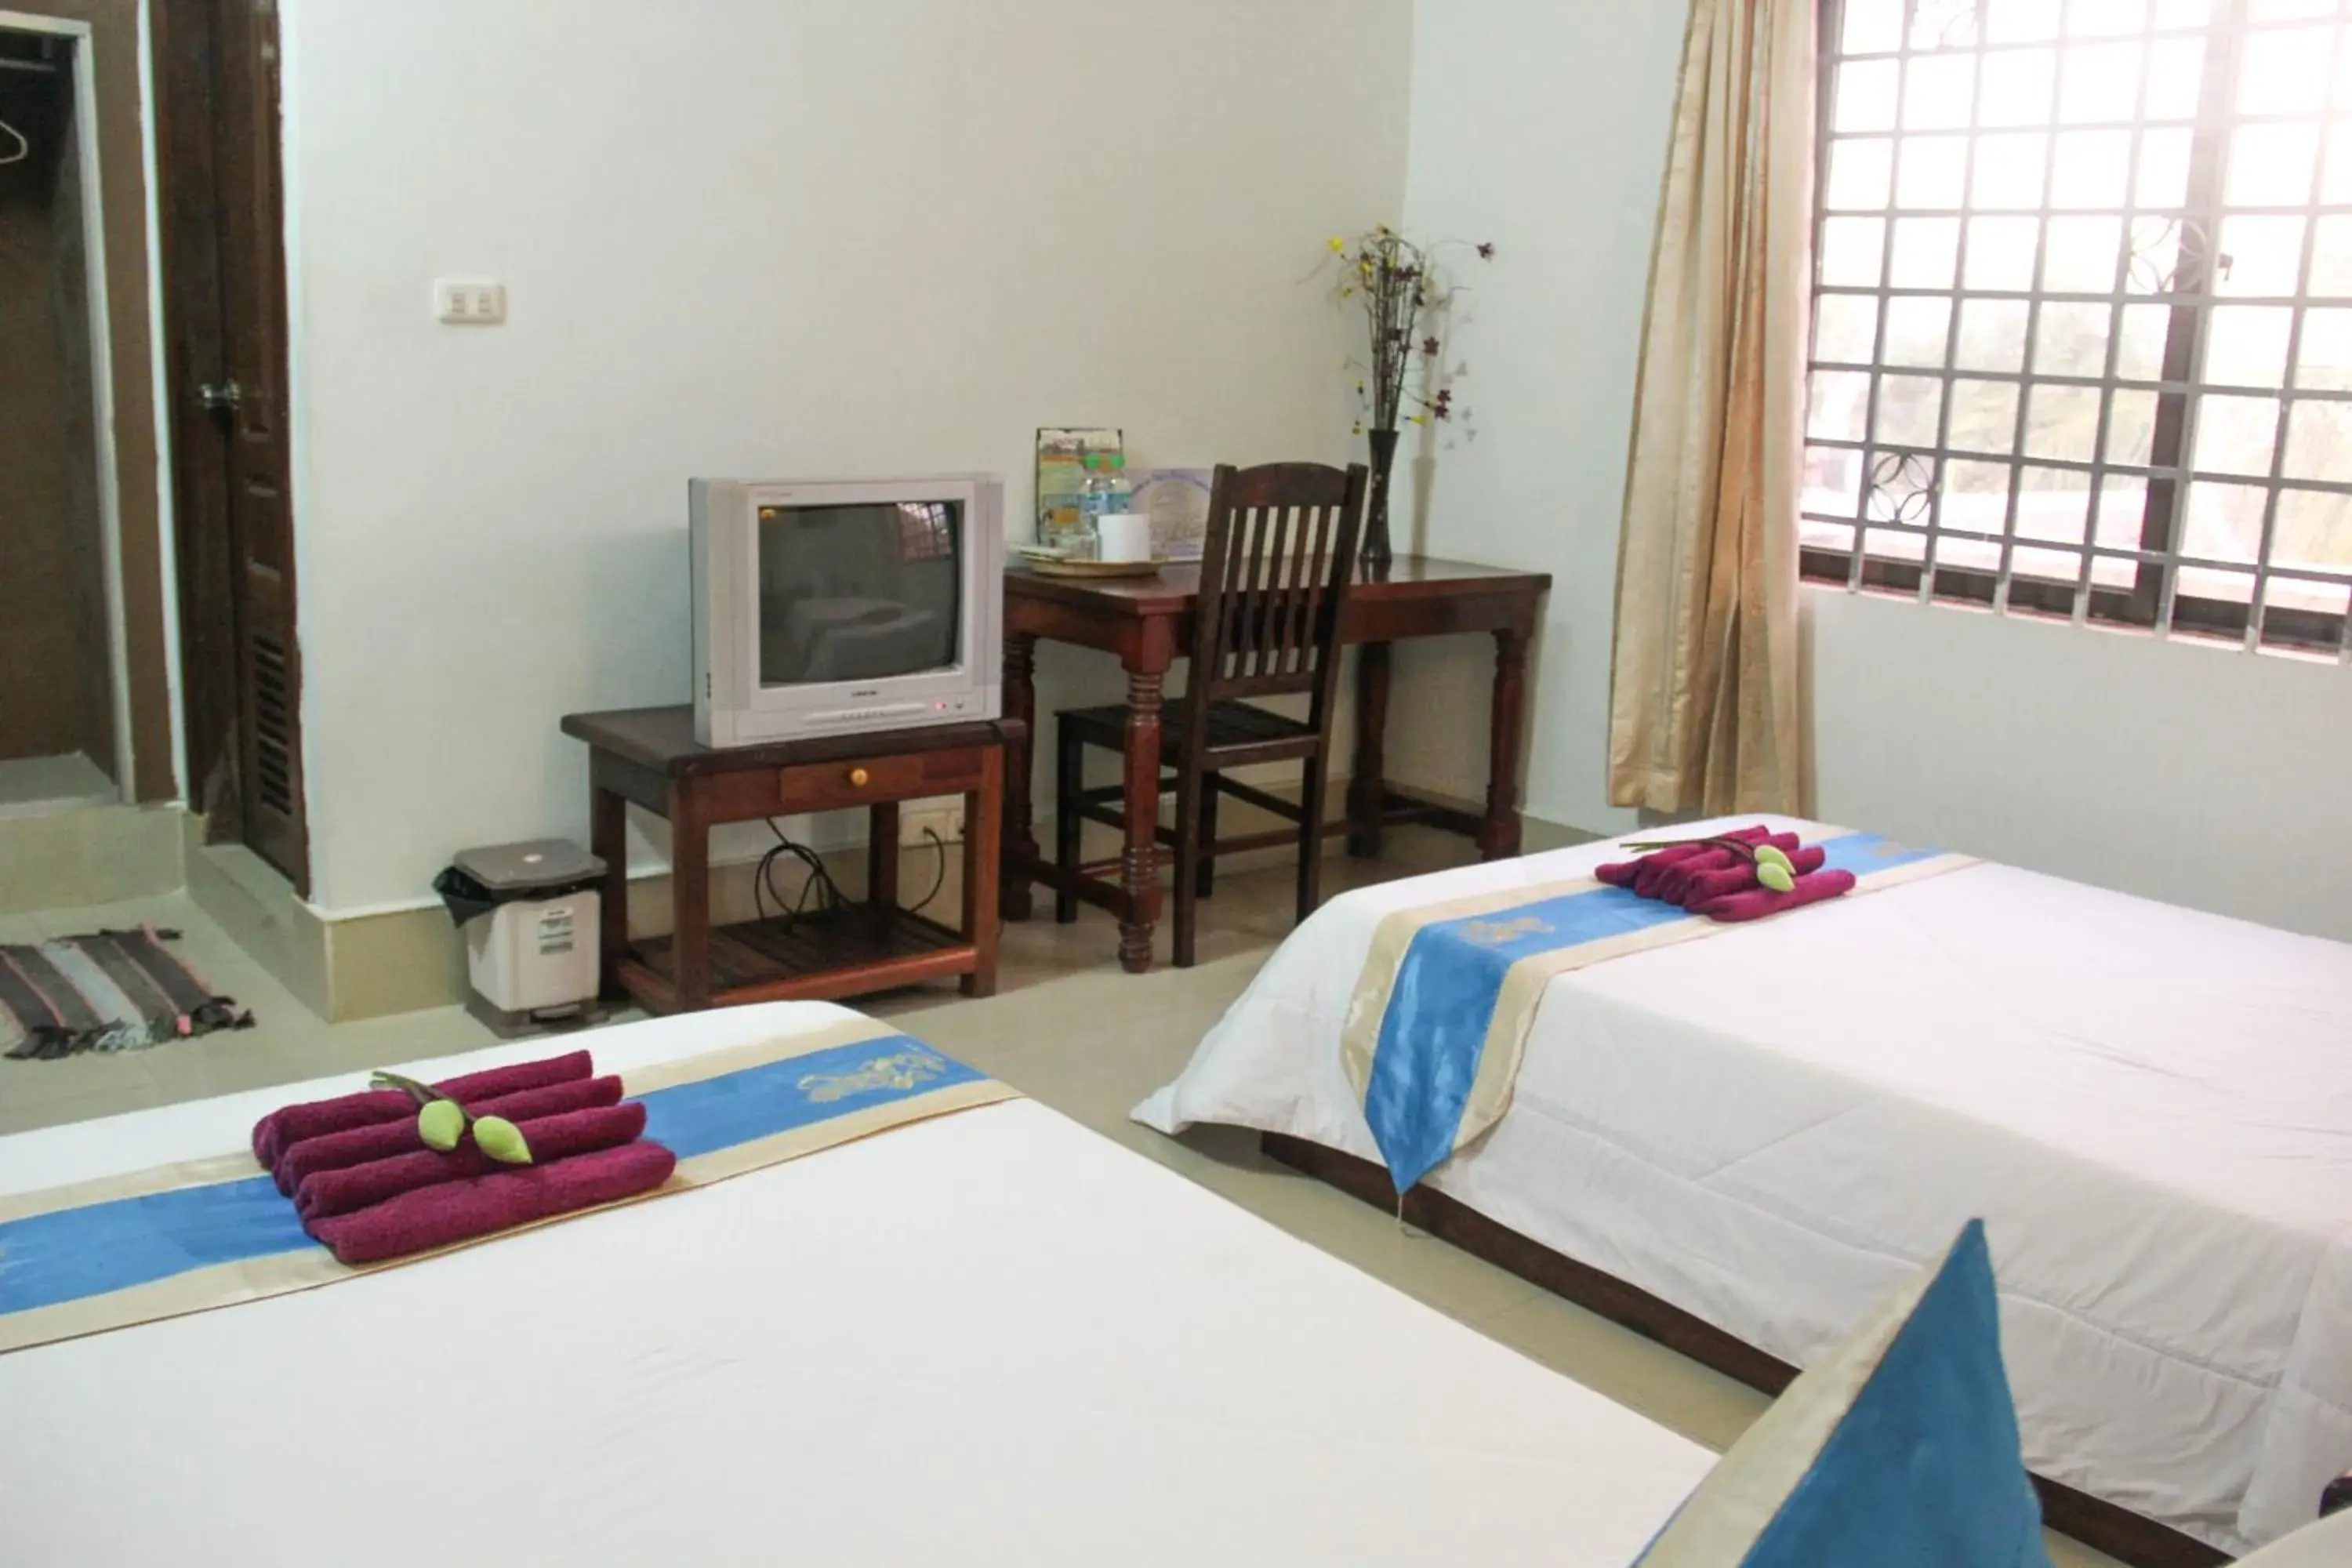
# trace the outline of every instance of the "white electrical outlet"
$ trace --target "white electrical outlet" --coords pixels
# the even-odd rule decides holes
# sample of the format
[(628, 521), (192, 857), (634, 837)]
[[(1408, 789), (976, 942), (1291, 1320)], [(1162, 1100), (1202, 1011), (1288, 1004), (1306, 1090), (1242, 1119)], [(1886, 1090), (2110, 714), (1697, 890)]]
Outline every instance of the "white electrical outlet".
[(475, 325), (499, 324), (505, 321), (507, 309), (506, 291), (501, 283), (440, 279), (434, 284), (434, 301), (437, 319), (444, 323)]
[(899, 839), (903, 847), (919, 847), (929, 843), (926, 833), (935, 833), (943, 843), (953, 844), (961, 841), (964, 830), (964, 806), (959, 799), (954, 804), (913, 810), (902, 810), (899, 816)]

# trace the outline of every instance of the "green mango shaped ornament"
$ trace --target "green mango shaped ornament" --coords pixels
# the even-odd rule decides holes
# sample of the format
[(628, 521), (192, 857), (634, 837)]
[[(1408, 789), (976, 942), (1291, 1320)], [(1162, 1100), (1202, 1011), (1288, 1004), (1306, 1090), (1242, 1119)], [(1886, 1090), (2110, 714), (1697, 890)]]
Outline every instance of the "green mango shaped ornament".
[(532, 1163), (532, 1155), (525, 1137), (512, 1121), (498, 1115), (478, 1118), (472, 1125), (476, 1143), (488, 1158), (502, 1163), (521, 1165)]
[(423, 1106), (417, 1116), (417, 1130), (421, 1140), (429, 1148), (445, 1152), (455, 1151), (464, 1133), (467, 1120), (463, 1108), (454, 1100), (437, 1099)]
[(1757, 872), (1758, 880), (1766, 888), (1776, 892), (1785, 893), (1792, 890), (1795, 879), (1786, 863), (1774, 863), (1762, 860), (1759, 856)]
[(1793, 864), (1784, 851), (1774, 846), (1767, 844), (1759, 847), (1754, 851), (1754, 859), (1759, 867), (1774, 866), (1791, 876), (1795, 875)]

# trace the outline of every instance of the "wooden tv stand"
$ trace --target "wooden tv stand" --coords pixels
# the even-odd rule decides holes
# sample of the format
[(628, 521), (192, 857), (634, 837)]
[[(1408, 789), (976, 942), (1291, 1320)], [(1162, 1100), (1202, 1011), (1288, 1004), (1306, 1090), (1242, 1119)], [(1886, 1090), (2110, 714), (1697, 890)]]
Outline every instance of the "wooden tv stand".
[[(773, 1000), (844, 998), (959, 975), (965, 995), (992, 995), (996, 981), (999, 843), (1005, 746), (1025, 742), (1026, 728), (1016, 721), (960, 722), (924, 729), (714, 749), (697, 743), (689, 705), (565, 716), (561, 728), (590, 747), (592, 847), (606, 862), (599, 931), (603, 989), (609, 997), (625, 994), (658, 1014)], [(835, 911), (711, 926), (708, 836), (714, 825), (855, 807), (869, 811), (868, 902)], [(960, 794), (966, 799), (961, 931), (898, 907), (898, 806), (906, 800)], [(631, 802), (667, 818), (672, 826), (674, 922), (670, 936), (630, 940), (625, 806)]]

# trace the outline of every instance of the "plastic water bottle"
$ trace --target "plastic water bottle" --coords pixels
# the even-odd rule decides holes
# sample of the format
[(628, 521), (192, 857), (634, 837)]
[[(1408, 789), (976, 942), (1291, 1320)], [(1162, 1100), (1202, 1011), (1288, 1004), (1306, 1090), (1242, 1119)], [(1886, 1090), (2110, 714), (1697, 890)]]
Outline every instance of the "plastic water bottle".
[(1108, 512), (1125, 512), (1131, 508), (1132, 486), (1124, 474), (1123, 454), (1089, 453), (1084, 458), (1085, 472), (1079, 498), (1079, 519), (1073, 551), (1083, 559), (1097, 558), (1099, 551), (1099, 517)]

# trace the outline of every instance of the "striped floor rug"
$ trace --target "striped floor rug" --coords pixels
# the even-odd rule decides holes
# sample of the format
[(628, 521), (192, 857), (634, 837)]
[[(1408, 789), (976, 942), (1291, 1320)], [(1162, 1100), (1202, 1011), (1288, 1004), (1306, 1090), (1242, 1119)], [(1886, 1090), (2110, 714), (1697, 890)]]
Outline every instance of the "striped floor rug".
[(163, 945), (179, 933), (150, 926), (20, 945), (0, 944), (0, 1052), (12, 1058), (50, 1059), (89, 1051), (138, 1049), (219, 1029), (251, 1027), (252, 1015), (236, 1007), (232, 998), (218, 994)]

